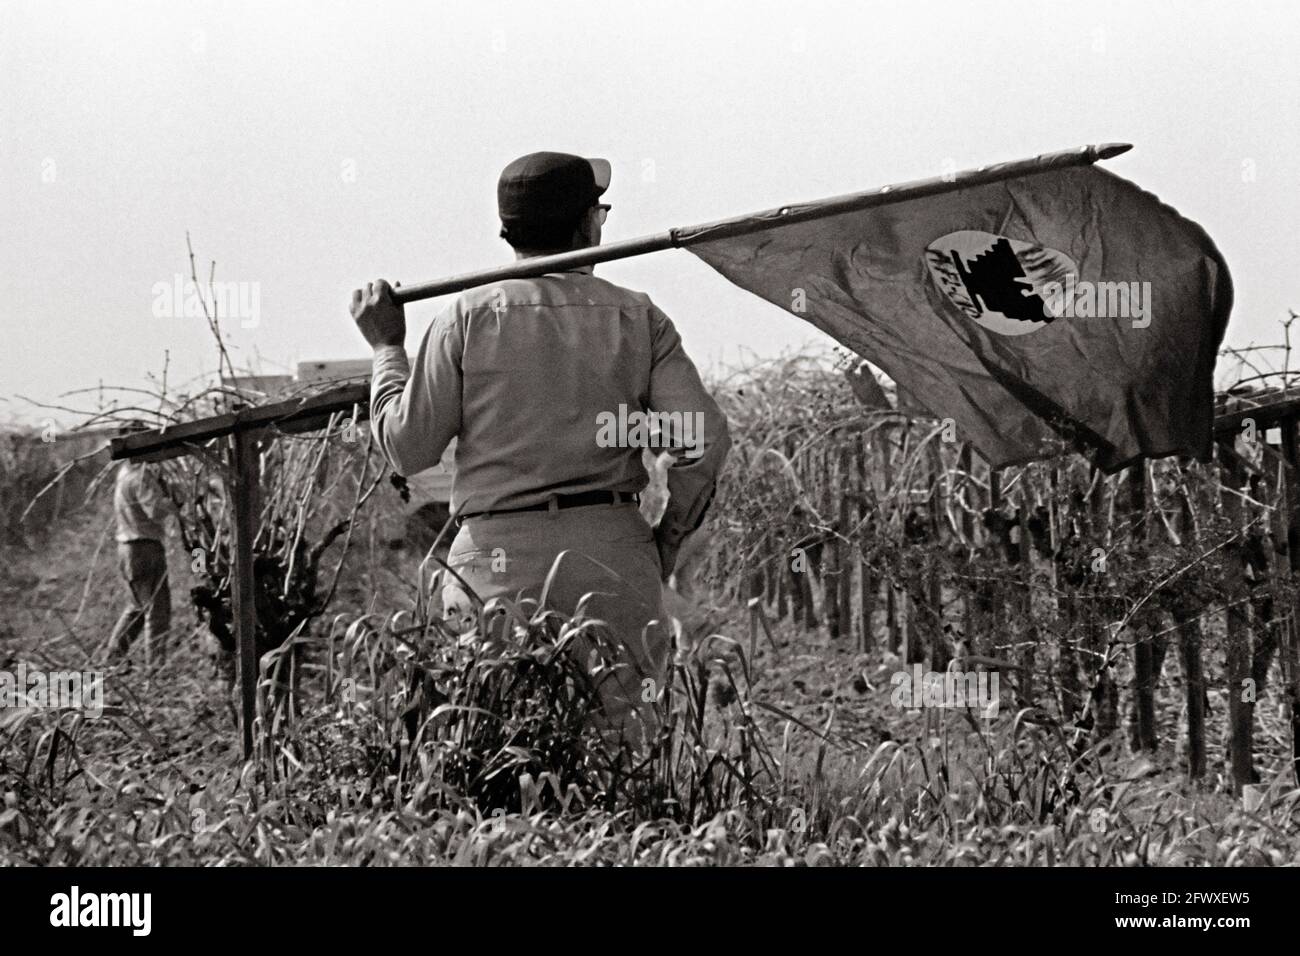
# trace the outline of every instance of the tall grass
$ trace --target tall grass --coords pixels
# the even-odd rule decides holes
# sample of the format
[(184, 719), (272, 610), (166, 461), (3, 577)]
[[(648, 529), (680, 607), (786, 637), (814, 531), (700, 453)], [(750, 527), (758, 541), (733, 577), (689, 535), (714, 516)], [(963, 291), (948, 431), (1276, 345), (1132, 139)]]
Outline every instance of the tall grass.
[[(700, 649), (678, 661), (662, 737), (647, 755), (616, 749), (584, 727), (594, 697), (553, 626), (567, 622), (533, 619), (509, 648), (488, 654), (471, 642), (421, 651), (401, 620), (339, 620), (331, 651), (315, 675), (331, 683), (320, 703), (292, 723), (266, 713), (259, 758), (249, 763), (182, 761), (143, 726), (129, 701), (112, 706), (105, 721), (89, 722), (71, 714), (26, 711), (0, 725), (0, 859), (43, 864), (505, 863), (985, 865), (1281, 865), (1295, 860), (1298, 793), (1276, 790), (1253, 813), (1173, 784), (1112, 777), (1072, 755), (1059, 732), (1023, 713), (977, 729), (954, 719), (927, 745), (892, 741), (872, 748), (776, 715), (767, 732), (754, 717), (765, 709), (748, 691), (741, 648)], [(147, 760), (102, 761), (94, 754), (129, 741)]]

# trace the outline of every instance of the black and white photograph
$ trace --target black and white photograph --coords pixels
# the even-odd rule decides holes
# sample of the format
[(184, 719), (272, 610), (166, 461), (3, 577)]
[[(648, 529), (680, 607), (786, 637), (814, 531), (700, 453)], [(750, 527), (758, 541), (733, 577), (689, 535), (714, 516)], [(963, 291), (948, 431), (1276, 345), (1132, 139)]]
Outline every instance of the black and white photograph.
[(960, 932), (949, 912), (989, 919), (1034, 947), (1042, 935), (1235, 942), (1290, 923), (1278, 869), (1300, 866), (1300, 287), (1300, 6), (1280, 0), (550, 1), (546, 0), (0, 0), (0, 907), (8, 937), (199, 942), (205, 925), (248, 944), (385, 939), (361, 924), (437, 907), (437, 933), (539, 935), (614, 912), (628, 937), (660, 938), (683, 918), (763, 928), (780, 913), (882, 913), (915, 934)]

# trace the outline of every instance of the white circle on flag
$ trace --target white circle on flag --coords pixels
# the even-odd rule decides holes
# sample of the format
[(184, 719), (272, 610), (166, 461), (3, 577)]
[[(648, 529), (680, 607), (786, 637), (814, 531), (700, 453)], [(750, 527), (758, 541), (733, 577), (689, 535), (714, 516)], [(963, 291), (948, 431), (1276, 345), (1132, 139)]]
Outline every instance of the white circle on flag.
[(1078, 276), (1076, 264), (1064, 253), (1046, 246), (977, 230), (959, 230), (934, 239), (926, 248), (925, 260), (932, 281), (945, 298), (970, 319), (989, 331), (1006, 336), (1024, 335), (1044, 328), (1067, 309)]

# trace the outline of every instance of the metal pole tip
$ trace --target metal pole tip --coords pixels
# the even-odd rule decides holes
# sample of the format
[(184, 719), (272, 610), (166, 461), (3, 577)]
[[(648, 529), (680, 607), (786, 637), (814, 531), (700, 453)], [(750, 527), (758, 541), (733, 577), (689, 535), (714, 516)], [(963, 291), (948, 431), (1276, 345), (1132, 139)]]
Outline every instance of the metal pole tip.
[(1096, 147), (1096, 152), (1099, 159), (1109, 159), (1127, 152), (1133, 148), (1132, 144), (1126, 143), (1107, 143)]

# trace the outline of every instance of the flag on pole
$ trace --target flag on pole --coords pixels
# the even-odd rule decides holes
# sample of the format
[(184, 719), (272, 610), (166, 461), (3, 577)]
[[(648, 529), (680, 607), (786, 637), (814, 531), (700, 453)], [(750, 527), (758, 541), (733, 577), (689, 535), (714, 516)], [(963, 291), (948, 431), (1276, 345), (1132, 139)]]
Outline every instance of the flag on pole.
[(1140, 188), (1093, 165), (1063, 168), (727, 237), (680, 234), (687, 248), (734, 283), (799, 316), (883, 369), (935, 416), (953, 419), (959, 434), (996, 467), (1040, 458), (1063, 438), (1086, 451), (1108, 472), (1145, 457), (1210, 455), (1213, 412), (1213, 368), (1233, 299), (1228, 267), (1204, 230)]

